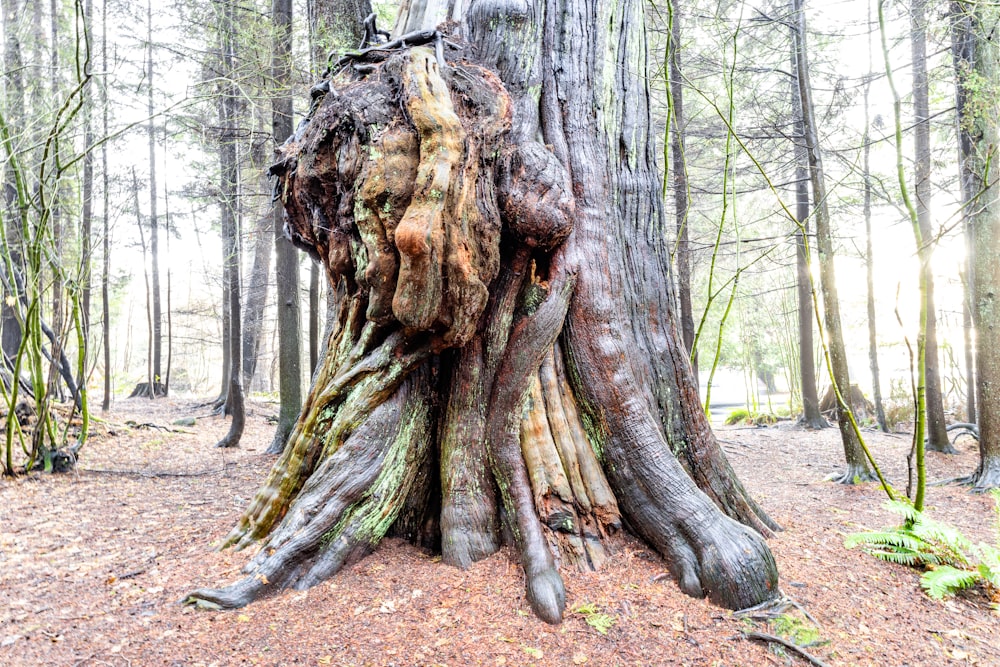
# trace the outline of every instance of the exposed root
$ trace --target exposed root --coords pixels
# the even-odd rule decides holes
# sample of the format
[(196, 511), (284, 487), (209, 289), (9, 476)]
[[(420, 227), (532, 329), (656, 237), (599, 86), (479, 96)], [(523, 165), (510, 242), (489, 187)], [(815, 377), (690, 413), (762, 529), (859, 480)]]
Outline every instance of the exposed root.
[(559, 276), (535, 311), (519, 319), (514, 325), (493, 385), (486, 425), (488, 448), (495, 478), (508, 515), (512, 520), (511, 529), (520, 554), (527, 582), (527, 596), (537, 616), (550, 623), (560, 623), (565, 604), (565, 590), (557, 571), (534, 504), (531, 486), (522, 456), (519, 440), (520, 420), (512, 417), (519, 415), (530, 387), (531, 376), (537, 370), (561, 329), (575, 279), (569, 276)]
[(953, 455), (960, 453), (952, 444), (951, 442), (947, 440), (943, 443), (934, 443), (929, 439), (925, 439), (925, 451), (932, 451), (938, 453)]
[(850, 485), (859, 484), (867, 482), (878, 481), (876, 476), (865, 464), (849, 464), (846, 470), (841, 473), (835, 473), (827, 477), (826, 480), (845, 485)]
[(952, 484), (970, 487), (970, 492), (980, 494), (990, 492), (991, 490), (1000, 488), (1000, 461), (994, 461), (984, 466), (982, 460), (976, 471), (970, 475), (940, 482), (934, 486)]
[(280, 524), (244, 570), (246, 577), (226, 588), (194, 591), (185, 601), (192, 604), (201, 599), (226, 608), (243, 606), (262, 594), (283, 587), (307, 588), (318, 583), (338, 570), (345, 564), (366, 554), (390, 530), (431, 447), (428, 373), (414, 372), (392, 397), (379, 405), (339, 450), (325, 460), (304, 486)]
[(831, 427), (831, 425), (827, 419), (821, 415), (812, 419), (806, 419), (803, 414), (797, 421), (797, 425), (808, 429), (819, 430)]
[[(291, 501), (300, 492), (309, 475), (314, 475), (317, 464), (335, 454), (369, 414), (389, 398), (408, 374), (426, 359), (430, 352), (430, 344), (408, 351), (409, 341), (391, 336), (369, 355), (357, 361), (351, 369), (340, 374), (336, 370), (338, 360), (335, 355), (327, 355), (314, 387), (284, 451), (272, 468), (268, 478), (238, 523), (226, 538), (223, 546), (245, 547), (267, 535), (286, 512)], [(346, 355), (348, 362), (356, 356), (353, 350)]]

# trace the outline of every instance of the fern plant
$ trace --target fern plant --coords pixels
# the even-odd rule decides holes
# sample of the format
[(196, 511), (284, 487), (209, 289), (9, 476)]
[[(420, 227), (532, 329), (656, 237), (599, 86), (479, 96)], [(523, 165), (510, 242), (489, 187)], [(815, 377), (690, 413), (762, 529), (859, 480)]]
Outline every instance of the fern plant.
[(921, 585), (932, 598), (940, 600), (947, 596), (978, 585), (982, 587), (996, 609), (1000, 603), (1000, 491), (994, 490), (996, 521), (996, 541), (994, 545), (984, 543), (974, 544), (956, 528), (948, 524), (934, 520), (905, 501), (889, 501), (885, 507), (903, 518), (903, 525), (888, 529), (851, 534), (845, 538), (846, 548), (860, 547), (878, 559), (927, 570), (921, 577)]

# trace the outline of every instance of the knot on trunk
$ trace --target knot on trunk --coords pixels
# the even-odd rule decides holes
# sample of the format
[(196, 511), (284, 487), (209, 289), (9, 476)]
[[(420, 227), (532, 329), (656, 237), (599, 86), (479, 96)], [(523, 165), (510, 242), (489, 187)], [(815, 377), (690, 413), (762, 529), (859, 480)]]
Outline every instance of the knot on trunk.
[(463, 346), (472, 336), (489, 297), (487, 288), (499, 270), (501, 226), (495, 186), (495, 166), (511, 121), (511, 101), (498, 78), (487, 70), (464, 62), (441, 68), (433, 50), (420, 47), (394, 53), (359, 81), (349, 70), (321, 96), (307, 124), (280, 151), (280, 161), (271, 171), (280, 177), (279, 192), (286, 210), (286, 230), (293, 241), (323, 262), (333, 283), (345, 277), (351, 290), (368, 292), (367, 320), (384, 324), (399, 322), (407, 331), (436, 333), (438, 347)]
[(398, 323), (409, 332), (432, 332), (437, 349), (463, 346), (473, 337), (489, 297), (488, 287), (499, 272), (502, 225), (506, 225), (514, 243), (550, 251), (566, 238), (571, 230), (574, 205), (567, 172), (550, 151), (536, 141), (507, 146), (512, 118), (512, 101), (498, 77), (488, 70), (463, 60), (445, 66), (431, 48), (419, 47), (392, 52), (378, 64), (364, 66), (363, 73), (348, 68), (334, 79), (313, 88), (314, 110), (295, 134), (279, 151), (279, 161), (270, 171), (279, 177), (278, 192), (286, 211), (286, 231), (293, 242), (325, 265), (331, 282), (346, 279), (350, 290), (367, 294), (366, 320), (380, 324)]

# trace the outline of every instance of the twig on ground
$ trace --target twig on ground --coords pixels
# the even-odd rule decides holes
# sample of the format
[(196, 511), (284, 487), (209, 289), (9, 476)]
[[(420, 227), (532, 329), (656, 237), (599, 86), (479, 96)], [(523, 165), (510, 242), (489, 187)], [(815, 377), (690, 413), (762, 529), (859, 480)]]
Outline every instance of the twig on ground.
[(790, 650), (817, 667), (828, 667), (824, 662), (813, 656), (794, 643), (774, 635), (753, 631), (745, 631), (740, 633), (740, 636), (745, 639), (761, 641), (779, 644)]

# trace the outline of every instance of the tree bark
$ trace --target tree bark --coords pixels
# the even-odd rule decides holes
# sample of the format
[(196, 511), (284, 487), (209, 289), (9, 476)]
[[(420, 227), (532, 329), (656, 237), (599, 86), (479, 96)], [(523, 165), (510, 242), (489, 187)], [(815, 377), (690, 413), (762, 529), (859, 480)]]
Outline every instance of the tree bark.
[(960, 62), (959, 86), (963, 89), (966, 101), (960, 121), (969, 134), (970, 148), (965, 165), (972, 205), (967, 212), (973, 251), (972, 264), (973, 320), (976, 327), (976, 379), (978, 410), (980, 461), (978, 468), (969, 480), (975, 492), (1000, 487), (1000, 347), (996, 344), (1000, 331), (1000, 266), (996, 259), (1000, 254), (1000, 204), (998, 200), (1000, 173), (997, 152), (1000, 140), (996, 119), (1000, 116), (1000, 96), (996, 95), (995, 82), (1000, 80), (1000, 48), (994, 34), (1000, 15), (1000, 9), (992, 5), (962, 5), (958, 8), (970, 23), (972, 61)]
[[(19, 0), (2, 0), (0, 5), (4, 27), (4, 77), (11, 113), (11, 124), (16, 127), (22, 126), (26, 100), (23, 76), (23, 62), (20, 37), (16, 28), (16, 18), (22, 10)], [(20, 244), (16, 242), (21, 236), (18, 221), (20, 217), (17, 210), (17, 191), (12, 170), (5, 165), (4, 170), (4, 205), (6, 209), (6, 234), (11, 262), (17, 268), (22, 260), (17, 249)], [(21, 329), (14, 307), (5, 296), (0, 305), (0, 347), (3, 351), (5, 368), (9, 370), (13, 368), (22, 337)]]
[[(102, 165), (102, 198), (103, 202), (102, 213), (102, 285), (101, 289), (102, 309), (102, 327), (104, 366), (104, 389), (101, 409), (106, 412), (110, 409), (112, 388), (112, 362), (110, 340), (110, 211), (109, 166), (106, 140), (101, 145)], [(102, 36), (101, 47), (103, 71), (108, 71), (107, 36), (107, 0), (102, 1)], [(109, 137), (109, 109), (106, 82), (102, 87), (102, 136)]]
[(671, 98), (672, 122), (670, 129), (671, 145), (671, 160), (676, 236), (675, 252), (677, 292), (680, 315), (679, 319), (682, 337), (691, 362), (693, 379), (698, 382), (698, 354), (694, 348), (695, 332), (691, 294), (691, 258), (688, 223), (689, 210), (687, 169), (685, 151), (685, 119), (683, 103), (683, 80), (680, 47), (682, 30), (679, 0), (670, 0), (670, 27), (668, 52), (669, 66), (669, 94)]
[[(796, 14), (796, 72), (803, 122), (804, 136), (808, 157), (819, 258), (821, 291), (823, 298), (823, 312), (828, 342), (831, 380), (844, 396), (849, 396), (851, 387), (847, 360), (842, 331), (834, 263), (834, 248), (831, 222), (827, 202), (827, 194), (814, 112), (808, 66), (806, 20), (801, 0), (793, 0), (793, 8)], [(875, 479), (850, 419), (848, 399), (838, 398), (837, 418), (848, 469), (835, 479), (841, 483), (852, 484)]]
[[(796, 285), (799, 349), (799, 366), (803, 412), (798, 422), (808, 428), (816, 429), (827, 428), (829, 424), (820, 410), (814, 355), (815, 346), (813, 338), (815, 318), (812, 281), (810, 277), (809, 253), (807, 246), (809, 231), (810, 208), (809, 191), (809, 153), (806, 142), (803, 109), (797, 79), (793, 79), (792, 94), (792, 104), (795, 116), (795, 132), (796, 138), (794, 149), (796, 163), (795, 176), (796, 219), (799, 225), (796, 235)], [(792, 41), (792, 72), (797, 68), (797, 41), (793, 32)]]
[[(93, 120), (94, 98), (92, 90), (94, 84), (89, 84), (83, 92), (83, 138), (84, 148), (82, 182), (82, 208), (80, 225), (81, 255), (79, 268), (80, 282), (80, 309), (83, 332), (84, 349), (77, 351), (84, 361), (82, 367), (87, 371), (90, 352), (90, 341), (91, 301), (93, 277), (92, 263), (93, 257), (92, 241), (94, 182)], [(84, 27), (89, 40), (86, 55), (88, 71), (92, 67), (93, 21), (93, 0), (86, 0), (84, 12)], [(87, 378), (82, 375), (76, 381), (78, 386), (85, 387)]]
[[(297, 253), (284, 232), (284, 207), (279, 197), (273, 204), (272, 215), (273, 232), (275, 236), (275, 257), (279, 376), (279, 417), (275, 435), (267, 451), (272, 454), (280, 454), (284, 449), (302, 407), (301, 332), (300, 312), (299, 267)], [(292, 133), (293, 101), (291, 95), (292, 4), (290, 0), (272, 0), (272, 21), (275, 29), (272, 53), (272, 80), (279, 92), (275, 95), (272, 108), (272, 132), (275, 146), (280, 146)]]
[(946, 429), (939, 365), (939, 357), (936, 333), (936, 317), (932, 260), (933, 248), (936, 243), (932, 226), (930, 205), (932, 185), (931, 178), (930, 117), (929, 111), (926, 47), (926, 0), (913, 0), (910, 13), (911, 23), (911, 43), (913, 83), (915, 167), (914, 182), (915, 205), (924, 246), (921, 253), (926, 255), (921, 263), (926, 289), (925, 365), (927, 450), (945, 453), (956, 453), (949, 440)]
[(222, 234), (226, 269), (225, 274), (224, 297), (228, 303), (230, 330), (228, 343), (230, 356), (229, 383), (226, 404), (232, 417), (229, 432), (217, 443), (217, 447), (238, 447), (245, 423), (245, 412), (240, 358), (242, 349), (241, 328), (240, 248), (237, 218), (239, 171), (236, 148), (237, 100), (236, 84), (233, 78), (235, 74), (235, 10), (232, 0), (222, 2), (222, 12), (220, 30), (223, 74), (225, 78), (219, 101), (219, 116), (221, 131), (219, 150), (220, 168), (220, 205)]
[(253, 262), (246, 288), (246, 304), (243, 321), (242, 369), (244, 387), (250, 388), (256, 371), (271, 272), (271, 257), (274, 239), (273, 218), (273, 206), (267, 197), (272, 189), (266, 171), (263, 145), (256, 145), (251, 148), (251, 168), (256, 173), (261, 173), (257, 190), (262, 202), (254, 211), (253, 250)]
[(225, 588), (195, 590), (188, 599), (234, 608), (282, 587), (307, 588), (368, 552), (390, 531), (416, 537), (418, 525), (441, 545), (443, 560), (462, 566), (494, 552), (504, 539), (503, 520), (526, 573), (526, 598), (540, 619), (560, 622), (566, 594), (553, 552), (580, 568), (600, 567), (606, 537), (625, 523), (663, 554), (683, 591), (734, 609), (751, 606), (778, 596), (776, 566), (762, 536), (723, 511), (768, 532), (772, 524), (734, 478), (701, 410), (684, 344), (676, 328), (659, 179), (650, 129), (642, 3), (627, 0), (614, 9), (548, 0), (543, 4), (479, 1), (468, 7), (464, 28), (470, 47), (460, 53), (432, 32), (410, 35), (401, 49), (384, 46), (336, 62), (328, 91), (275, 165), (294, 243), (321, 259), (331, 281), (342, 289), (338, 324), (290, 442), (225, 544), (241, 547), (263, 539), (264, 547), (246, 567), (246, 578)]

